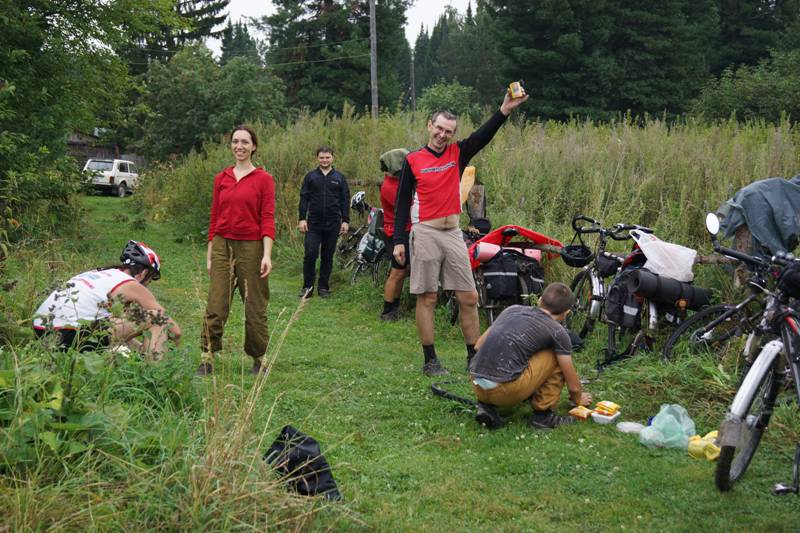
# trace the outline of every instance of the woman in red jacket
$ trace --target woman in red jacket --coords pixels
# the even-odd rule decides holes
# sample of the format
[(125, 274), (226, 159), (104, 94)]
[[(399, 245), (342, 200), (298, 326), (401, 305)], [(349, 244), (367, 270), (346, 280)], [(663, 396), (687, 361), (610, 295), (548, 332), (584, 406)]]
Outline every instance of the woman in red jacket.
[(234, 291), (237, 287), (244, 303), (245, 321), (244, 352), (253, 358), (252, 374), (257, 374), (268, 371), (262, 360), (267, 348), (268, 334), (266, 310), (269, 296), (268, 276), (272, 268), (271, 252), (275, 234), (275, 187), (273, 177), (262, 168), (253, 166), (252, 157), (258, 146), (257, 136), (251, 126), (239, 125), (231, 133), (231, 147), (236, 164), (225, 169), (215, 177), (208, 234), (207, 267), (209, 274), (209, 291), (201, 337), (203, 355), (197, 374), (206, 375), (212, 372), (215, 354), (221, 350), (224, 326), (228, 317)]

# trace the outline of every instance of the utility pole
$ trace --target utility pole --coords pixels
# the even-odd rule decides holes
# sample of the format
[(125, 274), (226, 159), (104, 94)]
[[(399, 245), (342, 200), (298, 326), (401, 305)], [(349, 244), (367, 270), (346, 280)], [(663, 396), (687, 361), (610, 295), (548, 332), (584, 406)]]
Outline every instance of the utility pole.
[(415, 65), (413, 53), (412, 52), (410, 67), (410, 85), (411, 83), (410, 92), (410, 97), (411, 107), (412, 111), (416, 111), (416, 100), (415, 77)]
[(372, 119), (377, 119), (379, 114), (378, 93), (377, 62), (377, 36), (376, 25), (375, 0), (369, 0), (370, 18), (370, 42), (371, 86)]

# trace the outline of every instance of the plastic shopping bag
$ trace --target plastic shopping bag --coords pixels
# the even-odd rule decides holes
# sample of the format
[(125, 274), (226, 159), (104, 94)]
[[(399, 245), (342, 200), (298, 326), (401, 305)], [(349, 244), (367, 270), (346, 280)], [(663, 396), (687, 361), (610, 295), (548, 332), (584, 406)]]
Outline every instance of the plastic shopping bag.
[(695, 425), (685, 409), (677, 404), (662, 404), (660, 411), (653, 419), (650, 425), (644, 428), (640, 433), (640, 442), (650, 447), (687, 448), (690, 436), (696, 435)]
[(639, 246), (647, 259), (644, 268), (656, 274), (668, 277), (683, 282), (689, 282), (693, 280), (693, 266), (697, 254), (696, 250), (680, 245), (660, 240), (655, 235), (641, 232), (637, 230), (633, 230), (629, 233)]

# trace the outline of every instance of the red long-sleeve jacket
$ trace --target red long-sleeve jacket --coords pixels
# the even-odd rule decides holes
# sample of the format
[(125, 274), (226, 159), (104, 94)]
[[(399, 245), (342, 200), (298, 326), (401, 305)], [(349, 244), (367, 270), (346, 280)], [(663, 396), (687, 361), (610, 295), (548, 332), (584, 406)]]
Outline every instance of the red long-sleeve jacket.
[(275, 239), (275, 186), (273, 177), (262, 168), (258, 167), (237, 182), (233, 172), (233, 167), (228, 167), (215, 176), (208, 234), (209, 242), (216, 234), (231, 240), (260, 240), (265, 236)]

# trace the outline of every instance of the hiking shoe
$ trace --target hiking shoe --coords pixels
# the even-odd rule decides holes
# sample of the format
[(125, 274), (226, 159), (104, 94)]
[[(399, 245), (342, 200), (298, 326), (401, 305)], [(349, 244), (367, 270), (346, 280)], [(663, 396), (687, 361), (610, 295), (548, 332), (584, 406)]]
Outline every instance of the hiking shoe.
[(313, 287), (305, 287), (300, 290), (300, 291), (298, 295), (299, 298), (303, 299), (303, 298), (307, 299), (312, 297), (313, 295)]
[(212, 374), (213, 370), (212, 364), (208, 362), (202, 362), (198, 367), (196, 371), (196, 376), (206, 376)]
[(325, 298), (330, 297), (331, 293), (330, 289), (323, 288), (319, 288), (318, 290), (318, 294), (321, 298)]
[(553, 429), (560, 426), (570, 425), (576, 422), (575, 418), (568, 416), (561, 416), (557, 415), (551, 410), (544, 411), (535, 411), (529, 422), (530, 426), (536, 429)]
[(251, 370), (251, 374), (256, 375), (263, 374), (268, 376), (269, 371), (268, 367), (263, 365), (260, 358), (259, 359), (255, 359)]
[(401, 318), (401, 314), (399, 309), (394, 309), (380, 315), (380, 319), (383, 321), (396, 321)]
[(480, 424), (484, 426), (488, 429), (496, 429), (502, 426), (505, 421), (498, 413), (496, 407), (490, 404), (486, 404), (481, 402), (477, 402), (475, 420)]
[(433, 359), (429, 361), (424, 363), (422, 370), (423, 374), (427, 376), (440, 376), (449, 375), (449, 371), (444, 368), (441, 364), (438, 359)]

